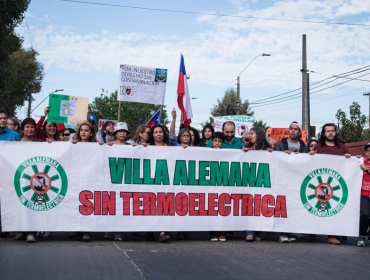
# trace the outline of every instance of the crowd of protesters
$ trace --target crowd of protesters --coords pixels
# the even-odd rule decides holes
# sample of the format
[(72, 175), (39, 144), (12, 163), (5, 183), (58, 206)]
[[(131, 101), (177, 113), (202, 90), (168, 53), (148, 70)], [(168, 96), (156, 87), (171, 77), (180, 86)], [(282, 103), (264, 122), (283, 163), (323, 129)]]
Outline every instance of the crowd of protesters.
[[(300, 124), (294, 121), (290, 123), (288, 137), (276, 142), (273, 138), (267, 137), (265, 131), (259, 127), (254, 127), (249, 130), (244, 131), (241, 140), (235, 136), (235, 124), (229, 120), (223, 123), (222, 132), (215, 132), (213, 124), (206, 124), (203, 128), (200, 136), (198, 130), (192, 127), (185, 128), (181, 126), (177, 135), (175, 133), (175, 127), (177, 115), (175, 110), (172, 111), (172, 120), (169, 131), (166, 126), (160, 125), (149, 126), (144, 124), (139, 126), (131, 136), (127, 123), (123, 122), (114, 123), (108, 120), (103, 126), (101, 133), (97, 134), (95, 129), (96, 119), (94, 115), (88, 115), (87, 119), (77, 125), (76, 129), (66, 128), (59, 124), (46, 121), (49, 107), (46, 107), (44, 114), (38, 122), (31, 118), (26, 118), (20, 123), (16, 118), (10, 117), (4, 112), (0, 110), (0, 141), (33, 141), (42, 142), (69, 141), (73, 143), (82, 142), (96, 142), (101, 145), (122, 145), (163, 146), (204, 147), (218, 149), (239, 149), (245, 152), (252, 150), (261, 150), (270, 152), (279, 151), (288, 154), (296, 153), (323, 154), (351, 157), (346, 147), (338, 137), (336, 125), (331, 123), (325, 124), (322, 128), (320, 139), (308, 139), (307, 145), (302, 139), (302, 128)], [(370, 218), (370, 143), (364, 147), (365, 151), (364, 163), (359, 166), (363, 172), (360, 207), (360, 218), (358, 246), (365, 246), (369, 234)], [(37, 232), (21, 232), (16, 235), (15, 240), (26, 240), (30, 243), (35, 242)], [(280, 233), (279, 242), (284, 243), (295, 241), (303, 235), (288, 233)], [(261, 232), (246, 230), (246, 242), (261, 241)], [(209, 232), (211, 241), (226, 241), (227, 232)], [(329, 244), (338, 245), (346, 237), (328, 236), (327, 240)], [(88, 232), (82, 233), (71, 233), (70, 237), (80, 236), (84, 242), (92, 240)], [(159, 242), (167, 242), (172, 238), (167, 232), (159, 232)], [(121, 233), (114, 233), (114, 239), (112, 233), (105, 233), (104, 238), (122, 241)], [(154, 240), (154, 232), (133, 234)], [(187, 232), (178, 232), (178, 238), (185, 239), (189, 236)], [(309, 235), (309, 241), (316, 242), (316, 235)], [(52, 233), (44, 232), (43, 237), (50, 237)], [(1, 236), (5, 236), (9, 233), (1, 232)]]

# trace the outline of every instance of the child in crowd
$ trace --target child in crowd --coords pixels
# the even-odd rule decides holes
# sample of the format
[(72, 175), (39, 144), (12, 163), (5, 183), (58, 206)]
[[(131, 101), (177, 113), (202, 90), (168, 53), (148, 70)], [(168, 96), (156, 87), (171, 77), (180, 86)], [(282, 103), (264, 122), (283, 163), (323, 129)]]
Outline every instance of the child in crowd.
[(220, 149), (225, 140), (225, 138), (222, 132), (215, 132), (212, 136), (212, 147), (215, 149)]
[(359, 233), (360, 237), (357, 243), (358, 246), (362, 247), (366, 246), (366, 238), (369, 233), (368, 230), (370, 223), (370, 218), (369, 220), (370, 214), (370, 143), (365, 145), (365, 152), (364, 163), (359, 166), (364, 171), (363, 176), (361, 193), (360, 210), (360, 224)]

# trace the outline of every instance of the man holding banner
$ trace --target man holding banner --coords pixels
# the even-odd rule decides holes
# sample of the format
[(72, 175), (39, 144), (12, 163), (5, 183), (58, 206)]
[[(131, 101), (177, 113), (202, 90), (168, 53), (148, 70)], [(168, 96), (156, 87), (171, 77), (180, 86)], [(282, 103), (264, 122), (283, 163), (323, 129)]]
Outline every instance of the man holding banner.
[[(235, 137), (235, 126), (234, 122), (230, 121), (225, 121), (227, 122), (224, 122), (222, 127), (222, 131), (225, 137), (225, 140), (221, 148), (224, 149), (243, 149), (243, 145), (242, 141), (238, 138)], [(207, 147), (212, 147), (212, 143), (210, 140), (207, 145)]]
[[(337, 129), (335, 124), (327, 123), (322, 128), (320, 140), (320, 143), (314, 147), (314, 151), (309, 153), (312, 155), (316, 153), (322, 154), (326, 154), (344, 156), (349, 159), (351, 156), (348, 151), (344, 144), (340, 142), (337, 133)], [(341, 243), (337, 236), (328, 236), (327, 242), (330, 244), (337, 245), (341, 244)], [(321, 207), (327, 207), (327, 204), (322, 204)]]
[(308, 149), (304, 142), (300, 139), (301, 137), (301, 133), (302, 129), (301, 124), (295, 121), (293, 121), (289, 127), (289, 134), (288, 138), (284, 138), (280, 141), (275, 144), (274, 149), (274, 150), (279, 151), (283, 151), (288, 154), (292, 153), (307, 153)]

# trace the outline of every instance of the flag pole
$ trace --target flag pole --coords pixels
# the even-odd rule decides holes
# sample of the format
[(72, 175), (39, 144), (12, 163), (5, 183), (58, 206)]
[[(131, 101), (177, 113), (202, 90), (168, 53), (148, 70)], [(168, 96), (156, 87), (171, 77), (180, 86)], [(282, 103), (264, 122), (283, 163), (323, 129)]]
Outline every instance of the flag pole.
[(162, 115), (163, 105), (161, 105), (160, 108), (159, 120), (159, 124), (161, 124)]
[(120, 122), (121, 112), (121, 101), (119, 101), (118, 108), (118, 122)]

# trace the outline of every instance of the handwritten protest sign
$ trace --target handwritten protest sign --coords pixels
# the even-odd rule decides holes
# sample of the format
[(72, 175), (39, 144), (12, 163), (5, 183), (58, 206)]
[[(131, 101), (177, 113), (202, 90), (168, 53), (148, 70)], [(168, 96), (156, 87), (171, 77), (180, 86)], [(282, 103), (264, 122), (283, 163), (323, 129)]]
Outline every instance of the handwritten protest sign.
[[(269, 128), (268, 131), (268, 136), (272, 138), (277, 142), (284, 138), (288, 138), (289, 134), (289, 128)], [(303, 129), (302, 131), (302, 135), (301, 140), (304, 140), (302, 141), (306, 142), (306, 129)]]
[(117, 96), (118, 101), (138, 102), (143, 103), (163, 105), (165, 100), (165, 96), (167, 76), (167, 69), (151, 68), (142, 67), (129, 65), (120, 65), (119, 78), (119, 93)]
[(88, 104), (88, 98), (82, 97), (54, 94), (49, 95), (49, 104), (50, 108), (48, 116), (48, 121), (51, 122), (57, 123), (76, 124), (81, 121), (86, 120), (87, 116)]
[(222, 127), (224, 122), (229, 121), (231, 121), (235, 123), (235, 136), (239, 138), (241, 138), (244, 131), (249, 130), (252, 128), (255, 121), (253, 117), (240, 115), (233, 115), (231, 116), (222, 116), (216, 117), (214, 118), (215, 122), (215, 131), (222, 131)]

